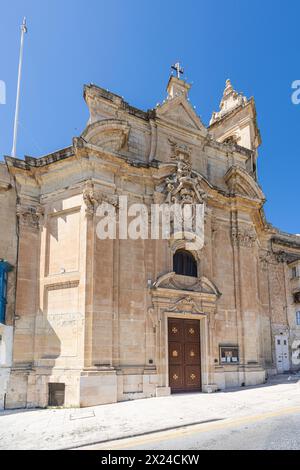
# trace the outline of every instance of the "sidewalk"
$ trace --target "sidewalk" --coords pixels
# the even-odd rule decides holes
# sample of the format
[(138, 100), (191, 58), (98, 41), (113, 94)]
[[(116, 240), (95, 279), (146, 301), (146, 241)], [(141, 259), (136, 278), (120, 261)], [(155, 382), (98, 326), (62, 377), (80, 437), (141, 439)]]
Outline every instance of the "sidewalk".
[(216, 420), (246, 416), (263, 412), (275, 411), (282, 408), (300, 406), (300, 384), (299, 377), (285, 375), (275, 377), (266, 384), (260, 386), (243, 388), (209, 394), (198, 393), (174, 395), (167, 397), (144, 399), (113, 404), (79, 409), (50, 409), (16, 410), (0, 412), (0, 449), (63, 449), (157, 431), (212, 420)]

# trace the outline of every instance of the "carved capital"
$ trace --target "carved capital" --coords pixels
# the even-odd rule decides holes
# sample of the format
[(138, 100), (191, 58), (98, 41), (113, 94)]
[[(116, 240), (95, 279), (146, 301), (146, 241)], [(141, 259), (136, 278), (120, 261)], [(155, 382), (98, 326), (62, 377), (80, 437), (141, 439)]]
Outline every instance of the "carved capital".
[(85, 188), (83, 192), (83, 198), (86, 208), (86, 215), (89, 216), (93, 216), (97, 207), (99, 203), (99, 196), (96, 191), (92, 188)]
[(259, 260), (261, 264), (262, 269), (265, 271), (267, 270), (268, 266), (268, 264), (273, 263), (276, 261), (274, 256), (272, 252), (267, 250), (261, 250), (259, 254)]
[(41, 205), (32, 206), (20, 204), (17, 204), (16, 212), (20, 225), (23, 226), (28, 227), (32, 229), (39, 229), (43, 222), (44, 210)]
[(275, 252), (268, 250), (263, 250), (265, 251), (261, 251), (260, 256), (259, 258), (262, 265), (263, 269), (266, 269), (268, 264), (271, 265), (277, 265), (281, 263), (283, 263), (290, 262), (295, 260), (295, 255), (282, 251)]
[(285, 263), (292, 262), (298, 260), (299, 260), (299, 255), (287, 252), (281, 251), (277, 252), (274, 252), (277, 262), (281, 263)]
[(240, 246), (249, 248), (253, 247), (257, 238), (257, 236), (254, 230), (255, 229), (247, 228), (239, 228), (233, 227), (232, 230), (232, 240), (234, 245), (236, 246)]
[(93, 216), (97, 209), (100, 204), (105, 202), (115, 207), (118, 207), (118, 199), (116, 195), (105, 194), (100, 190), (96, 190), (93, 185), (89, 183), (83, 191), (83, 196), (84, 202), (86, 206), (86, 216)]

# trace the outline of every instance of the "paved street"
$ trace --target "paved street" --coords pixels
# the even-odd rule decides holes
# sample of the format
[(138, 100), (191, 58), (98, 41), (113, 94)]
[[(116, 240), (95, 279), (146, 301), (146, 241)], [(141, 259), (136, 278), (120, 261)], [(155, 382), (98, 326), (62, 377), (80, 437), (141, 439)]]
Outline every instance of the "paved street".
[[(86, 408), (11, 410), (0, 412), (0, 449), (57, 449), (76, 448), (96, 444), (100, 446), (139, 446), (147, 448), (171, 448), (175, 447), (196, 448), (200, 446), (207, 448), (224, 448), (220, 446), (232, 446), (237, 449), (237, 444), (250, 443), (254, 446), (264, 443), (270, 445), (285, 445), (298, 446), (295, 429), (299, 429), (300, 399), (300, 387), (299, 376), (284, 375), (271, 378), (266, 384), (255, 387), (244, 387), (211, 394), (200, 393), (178, 394), (167, 397), (144, 399)], [(139, 441), (124, 442), (124, 438), (138, 436)]]
[(237, 420), (227, 420), (208, 424), (204, 424), (182, 428), (160, 433), (155, 433), (135, 438), (121, 440), (99, 445), (87, 446), (86, 449), (93, 450), (135, 450), (139, 449), (146, 450), (300, 450), (300, 407), (294, 409), (282, 410), (281, 412), (244, 418)]

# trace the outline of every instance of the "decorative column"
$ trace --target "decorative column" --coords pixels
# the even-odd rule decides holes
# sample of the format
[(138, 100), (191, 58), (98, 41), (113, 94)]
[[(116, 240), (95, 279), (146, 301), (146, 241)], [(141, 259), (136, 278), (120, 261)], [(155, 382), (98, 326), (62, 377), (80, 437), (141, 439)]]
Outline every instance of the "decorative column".
[(260, 333), (254, 330), (252, 338), (247, 332), (247, 342), (245, 342), (246, 333), (245, 322), (253, 320), (253, 325), (256, 325), (256, 316), (259, 312), (255, 296), (257, 281), (253, 276), (257, 276), (256, 261), (256, 252), (254, 249), (257, 237), (255, 230), (248, 224), (241, 225), (238, 221), (238, 214), (235, 210), (232, 228), (232, 238), (234, 258), (235, 287), (236, 297), (237, 323), (238, 341), (241, 371), (243, 374), (243, 378), (242, 382), (247, 383), (246, 368), (248, 367), (247, 360), (256, 368), (258, 365), (258, 354), (259, 356), (258, 346), (254, 345), (253, 341), (256, 341), (256, 335)]
[[(111, 296), (112, 286), (105, 283), (105, 274), (111, 263), (106, 265), (106, 252), (99, 243), (96, 232), (96, 211), (101, 201), (110, 202), (111, 196), (95, 189), (92, 181), (88, 181), (83, 192), (83, 197), (86, 208), (85, 231), (86, 236), (85, 257), (85, 327), (84, 350), (84, 368), (81, 373), (80, 380), (80, 406), (91, 406), (108, 403), (117, 402), (117, 380), (116, 371), (112, 368), (113, 328), (113, 313), (107, 304), (107, 297)], [(113, 243), (113, 239), (108, 241)]]
[(40, 238), (40, 224), (43, 219), (43, 208), (36, 199), (22, 197), (18, 204), (16, 212), (17, 216), (18, 237), (18, 258), (17, 273), (16, 296), (14, 331), (12, 361), (12, 366), (6, 396), (6, 408), (24, 407), (29, 406), (34, 400), (34, 394), (30, 389), (29, 385), (35, 381), (33, 366), (34, 362), (35, 337), (36, 317), (39, 307)]
[(40, 225), (43, 220), (43, 210), (42, 206), (34, 201), (30, 201), (30, 203), (24, 201), (17, 205), (17, 211), (19, 235), (18, 271), (16, 293), (16, 315), (14, 345), (14, 365), (19, 366), (32, 366), (34, 359), (34, 350), (35, 320), (39, 305), (39, 277), (40, 255)]
[[(85, 296), (86, 300), (85, 331), (85, 367), (112, 367), (112, 363), (116, 360), (118, 353), (113, 345), (113, 330), (118, 320), (116, 313), (118, 309), (118, 279), (119, 253), (119, 240), (98, 240), (96, 232), (96, 212), (100, 204), (106, 203), (117, 209), (118, 206), (117, 195), (108, 194), (99, 189), (95, 189), (92, 182), (88, 181), (83, 192), (83, 197), (86, 208), (86, 278), (85, 276), (86, 284)], [(112, 252), (112, 256), (107, 266), (107, 270), (111, 265), (113, 270), (111, 283), (109, 283), (107, 272), (104, 268), (100, 249), (100, 255), (98, 256), (97, 246), (102, 246), (102, 244)], [(111, 307), (106, 307), (105, 312), (101, 311), (101, 302), (105, 297), (109, 297), (111, 301)], [(103, 326), (107, 327), (108, 321), (110, 324), (110, 331), (104, 331)], [(104, 254), (109, 256), (108, 250), (104, 250)], [(107, 342), (110, 337), (111, 339), (109, 347)], [(101, 347), (106, 343), (104, 349)]]
[(85, 219), (85, 234), (86, 238), (85, 255), (85, 318), (84, 323), (85, 327), (84, 350), (84, 368), (89, 368), (93, 367), (93, 322), (94, 308), (93, 301), (94, 279), (94, 224), (95, 212), (98, 203), (97, 199), (97, 195), (94, 190), (92, 182), (88, 182), (83, 193), (83, 198), (86, 206), (85, 211), (86, 218)]

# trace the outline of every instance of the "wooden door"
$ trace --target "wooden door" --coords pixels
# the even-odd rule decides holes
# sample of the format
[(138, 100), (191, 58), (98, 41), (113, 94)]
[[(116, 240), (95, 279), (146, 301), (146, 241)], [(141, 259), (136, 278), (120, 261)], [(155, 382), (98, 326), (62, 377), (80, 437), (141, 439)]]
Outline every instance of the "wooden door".
[(186, 319), (168, 318), (168, 338), (169, 360), (169, 384), (172, 392), (201, 391), (201, 370), (200, 347), (200, 320), (194, 320)]

